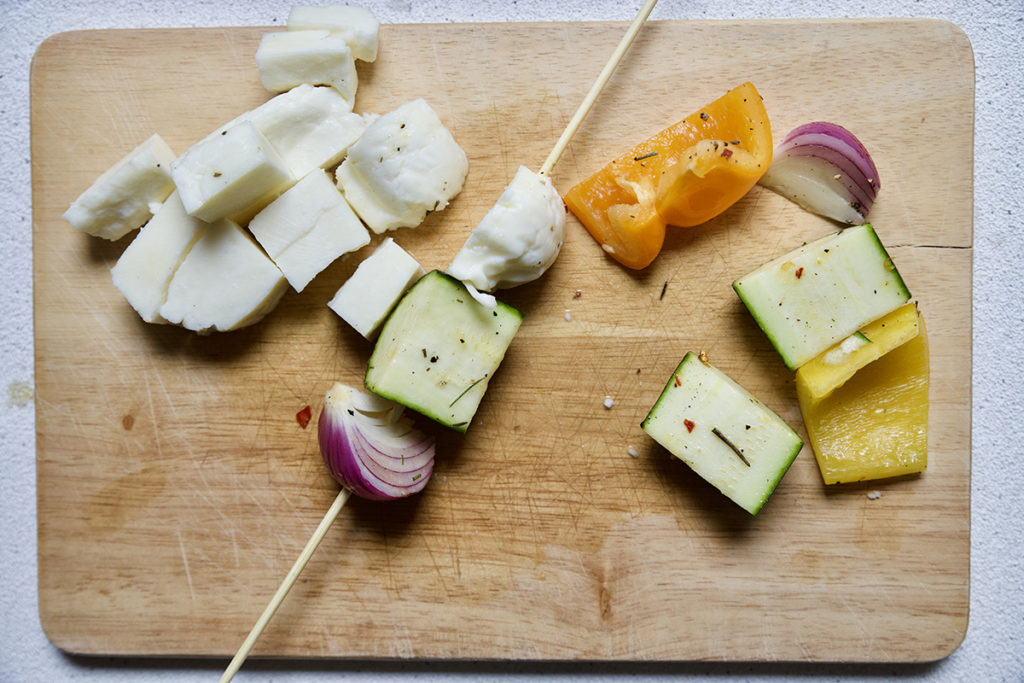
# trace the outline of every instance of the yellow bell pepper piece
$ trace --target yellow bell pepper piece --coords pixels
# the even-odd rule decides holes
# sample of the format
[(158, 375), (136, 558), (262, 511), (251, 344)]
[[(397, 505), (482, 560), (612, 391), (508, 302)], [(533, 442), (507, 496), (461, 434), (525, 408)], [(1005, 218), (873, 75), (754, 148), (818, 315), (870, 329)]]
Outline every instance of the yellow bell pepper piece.
[(855, 334), (800, 367), (797, 374), (812, 398), (821, 399), (846, 382), (860, 369), (918, 335), (919, 331), (916, 303), (908, 303), (868, 325)]
[(860, 331), (867, 343), (849, 343), (844, 351), (841, 343), (799, 369), (796, 374), (797, 394), (809, 438), (825, 484), (844, 483), (904, 475), (923, 471), (927, 465), (928, 388), (929, 364), (927, 336), (923, 318), (912, 303), (893, 312)]

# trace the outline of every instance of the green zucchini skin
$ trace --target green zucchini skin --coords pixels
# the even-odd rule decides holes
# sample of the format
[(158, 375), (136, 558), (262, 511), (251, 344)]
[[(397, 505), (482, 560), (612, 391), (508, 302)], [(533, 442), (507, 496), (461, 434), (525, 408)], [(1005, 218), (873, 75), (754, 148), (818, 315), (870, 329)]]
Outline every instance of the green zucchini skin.
[(707, 364), (693, 353), (687, 353), (671, 376), (641, 426), (646, 433), (752, 516), (758, 514), (803, 447), (802, 438), (776, 414), (723, 372)]
[(795, 369), (867, 324), (891, 312), (910, 299), (911, 293), (871, 225), (865, 224), (844, 229), (811, 242), (768, 262), (732, 283), (734, 290), (790, 370)]
[(462, 282), (436, 269), (420, 278), (400, 300), (382, 328), (368, 363), (364, 384), (368, 390), (406, 406), (460, 433), (466, 432), (487, 389), (523, 319), (521, 311), (499, 301), (494, 309), (489, 309), (472, 297)]

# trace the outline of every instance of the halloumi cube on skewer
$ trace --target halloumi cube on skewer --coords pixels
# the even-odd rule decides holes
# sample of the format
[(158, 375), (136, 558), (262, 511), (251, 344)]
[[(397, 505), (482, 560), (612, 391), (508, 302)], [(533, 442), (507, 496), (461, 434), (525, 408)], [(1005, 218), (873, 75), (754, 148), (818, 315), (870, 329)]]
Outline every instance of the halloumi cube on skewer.
[(354, 58), (343, 36), (323, 30), (304, 30), (267, 33), (263, 35), (255, 57), (261, 81), (265, 88), (273, 92), (283, 92), (303, 84), (332, 86), (349, 102), (354, 103), (358, 82)]
[(116, 240), (145, 224), (175, 188), (171, 176), (171, 164), (176, 155), (159, 135), (154, 134), (98, 177), (69, 207), (62, 216), (75, 229), (88, 234), (110, 240)]
[(358, 141), (349, 148), (347, 157), (337, 169), (337, 182), (349, 203), (366, 224), (377, 234), (396, 228), (418, 226), (429, 212), (443, 209), (462, 188), (468, 171), (468, 160), (466, 154), (427, 102), (419, 97), (376, 119), (367, 127)]
[(447, 269), (447, 273), (482, 292), (490, 292), (496, 289), (512, 287), (538, 279), (555, 261), (563, 244), (566, 213), (565, 205), (550, 179), (521, 166), (498, 200), (472, 232)]
[(371, 62), (376, 59), (378, 51), (379, 22), (371, 10), (362, 7), (342, 5), (316, 6), (297, 5), (291, 8), (287, 21), (287, 29), (291, 31), (324, 29), (343, 37), (350, 48), (355, 59)]
[(153, 323), (167, 323), (159, 312), (166, 299), (168, 287), (176, 270), (207, 227), (206, 223), (187, 214), (178, 195), (175, 191), (164, 203), (150, 221), (146, 223), (124, 251), (111, 271), (112, 282), (145, 322)]
[(343, 254), (357, 250), (370, 242), (370, 235), (324, 170), (317, 168), (272, 202), (252, 219), (248, 228), (297, 292), (301, 292), (313, 278)]
[[(560, 251), (561, 239), (542, 239), (545, 232), (555, 234), (559, 228), (550, 229), (542, 211), (531, 209), (533, 202), (528, 199), (534, 193), (537, 200), (549, 196), (553, 188), (539, 188), (534, 181), (526, 182), (529, 171), (521, 170), (495, 207), (476, 228), (449, 267), (449, 273), (458, 278), (465, 278), (464, 284), (477, 301), (492, 309), (496, 306), (495, 297), (481, 292), (477, 285), (513, 286), (540, 276), (554, 261)], [(541, 167), (537, 174), (539, 181), (547, 181), (551, 171), (651, 12), (657, 0), (646, 0)], [(564, 203), (561, 220), (564, 226)], [(516, 223), (520, 217), (524, 222)]]

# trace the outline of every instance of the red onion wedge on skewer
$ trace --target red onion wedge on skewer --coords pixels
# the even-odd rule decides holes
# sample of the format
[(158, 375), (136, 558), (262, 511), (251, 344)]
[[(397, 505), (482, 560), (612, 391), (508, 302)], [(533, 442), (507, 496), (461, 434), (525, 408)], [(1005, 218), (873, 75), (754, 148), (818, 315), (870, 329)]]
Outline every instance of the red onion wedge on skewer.
[(435, 453), (434, 438), (415, 427), (411, 419), (402, 416), (402, 406), (381, 397), (363, 392), (337, 382), (327, 393), (318, 424), (318, 435), (321, 454), (333, 478), (360, 497), (375, 500), (392, 500), (415, 494), (425, 487), (432, 473)]
[(318, 422), (318, 438), (323, 459), (331, 474), (342, 486), (337, 496), (283, 581), (221, 677), (222, 683), (232, 680), (265, 627), (287, 595), (292, 586), (347, 501), (351, 494), (374, 500), (393, 500), (407, 497), (422, 490), (429, 480), (433, 468), (435, 449), (434, 438), (417, 429), (409, 418), (402, 417), (403, 407), (391, 401), (336, 382), (327, 393)]

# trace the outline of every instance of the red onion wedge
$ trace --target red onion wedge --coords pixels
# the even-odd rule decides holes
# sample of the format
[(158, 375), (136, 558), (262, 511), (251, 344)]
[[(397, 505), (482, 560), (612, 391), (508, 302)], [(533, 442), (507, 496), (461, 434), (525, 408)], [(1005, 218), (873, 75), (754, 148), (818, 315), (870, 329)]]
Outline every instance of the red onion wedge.
[(863, 223), (874, 202), (880, 187), (877, 169), (864, 145), (848, 130), (834, 123), (814, 122), (799, 126), (790, 132), (776, 149), (769, 170), (758, 180), (760, 184), (790, 199), (809, 211), (851, 225)]
[(330, 473), (341, 485), (360, 497), (375, 500), (392, 500), (415, 494), (425, 487), (432, 473), (435, 450), (434, 438), (415, 427), (411, 419), (402, 417), (403, 407), (391, 401), (336, 382), (327, 393), (318, 424), (318, 436), (321, 453)]

